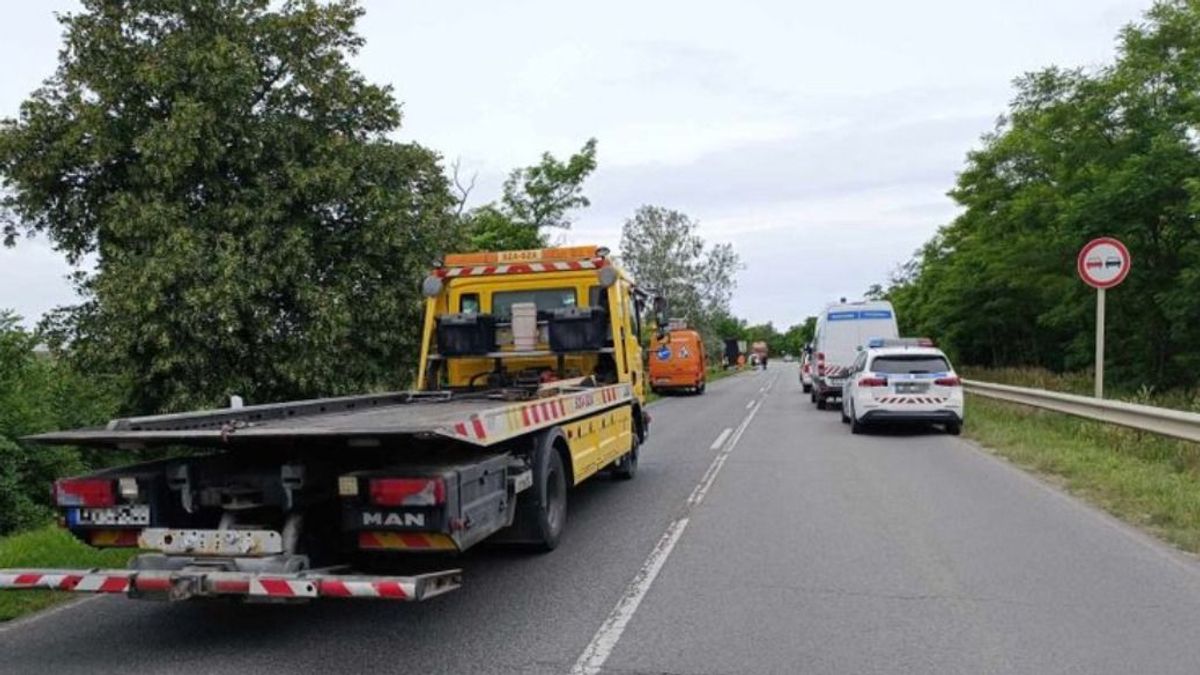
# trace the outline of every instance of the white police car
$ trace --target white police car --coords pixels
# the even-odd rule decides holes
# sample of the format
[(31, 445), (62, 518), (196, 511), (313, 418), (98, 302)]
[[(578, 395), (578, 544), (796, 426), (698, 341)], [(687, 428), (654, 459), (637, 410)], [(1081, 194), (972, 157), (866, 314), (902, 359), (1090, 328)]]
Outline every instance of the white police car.
[(892, 422), (932, 423), (943, 425), (949, 434), (959, 435), (963, 421), (964, 398), (960, 379), (953, 370), (946, 355), (925, 338), (902, 338), (898, 339), (874, 339), (860, 352), (849, 370), (842, 397), (842, 421), (850, 425), (852, 433), (860, 433), (868, 424)]

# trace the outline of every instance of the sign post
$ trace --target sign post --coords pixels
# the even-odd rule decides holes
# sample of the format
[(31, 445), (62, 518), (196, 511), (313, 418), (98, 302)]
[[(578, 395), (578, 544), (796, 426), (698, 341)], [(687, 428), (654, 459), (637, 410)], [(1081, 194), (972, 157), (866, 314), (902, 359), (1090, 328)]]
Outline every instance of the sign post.
[(1095, 351), (1095, 376), (1094, 397), (1103, 399), (1105, 340), (1106, 290), (1120, 284), (1127, 276), (1131, 267), (1131, 256), (1126, 246), (1118, 240), (1106, 236), (1089, 241), (1081, 250), (1077, 259), (1077, 271), (1084, 282), (1097, 289)]

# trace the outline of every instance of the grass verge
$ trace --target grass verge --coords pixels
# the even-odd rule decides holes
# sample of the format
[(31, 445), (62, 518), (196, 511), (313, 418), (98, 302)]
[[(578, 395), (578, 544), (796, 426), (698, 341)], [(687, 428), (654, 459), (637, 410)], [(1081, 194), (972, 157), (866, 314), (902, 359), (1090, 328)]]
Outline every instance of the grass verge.
[[(94, 549), (79, 542), (63, 529), (51, 525), (38, 529), (0, 538), (0, 568), (90, 568), (94, 567), (123, 568), (131, 555), (130, 549)], [(0, 595), (0, 621), (7, 621), (25, 614), (36, 611), (81, 595), (76, 593), (41, 591), (2, 591)]]
[(965, 433), (997, 454), (1006, 457), (1021, 467), (1056, 478), (1067, 490), (1189, 552), (1200, 553), (1200, 445), (1054, 413), (968, 395)]

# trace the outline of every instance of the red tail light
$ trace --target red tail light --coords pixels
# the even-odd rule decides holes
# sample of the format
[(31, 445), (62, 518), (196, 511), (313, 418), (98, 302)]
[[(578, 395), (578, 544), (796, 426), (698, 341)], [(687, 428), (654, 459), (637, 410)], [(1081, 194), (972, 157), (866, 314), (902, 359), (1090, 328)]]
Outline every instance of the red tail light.
[(886, 387), (888, 383), (887, 378), (865, 377), (858, 380), (858, 385), (862, 387)]
[(427, 506), (445, 503), (446, 498), (444, 481), (440, 478), (432, 479), (385, 478), (370, 480), (370, 497), (373, 504), (380, 506)]
[(60, 506), (91, 507), (101, 508), (115, 506), (114, 480), (108, 479), (80, 478), (82, 479), (61, 479), (54, 484), (54, 497), (56, 504)]
[(825, 355), (823, 352), (819, 352), (816, 354), (817, 366), (817, 373), (824, 376), (826, 367), (825, 364)]
[(961, 386), (961, 382), (960, 377), (954, 376), (935, 379), (934, 384), (939, 386), (956, 387)]

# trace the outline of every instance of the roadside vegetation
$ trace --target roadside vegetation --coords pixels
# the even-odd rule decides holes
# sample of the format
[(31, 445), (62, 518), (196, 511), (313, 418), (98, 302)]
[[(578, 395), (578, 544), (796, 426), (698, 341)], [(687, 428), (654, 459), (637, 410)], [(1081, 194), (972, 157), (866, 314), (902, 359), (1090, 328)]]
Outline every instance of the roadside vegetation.
[[(129, 549), (94, 549), (79, 542), (64, 530), (52, 525), (46, 525), (36, 529), (0, 538), (0, 568), (92, 568), (96, 567), (113, 568), (123, 568), (131, 555)], [(66, 592), (22, 591), (6, 591), (0, 594), (0, 621), (6, 621), (27, 613), (38, 610), (80, 595)]]
[[(966, 434), (999, 455), (1008, 458), (1016, 464), (1046, 476), (1077, 495), (1187, 551), (1200, 554), (1200, 445), (1125, 428), (969, 395)], [(1090, 373), (1060, 374), (1028, 368), (992, 370), (966, 369), (964, 375), (978, 380), (1087, 395), (1091, 386)], [(1148, 388), (1114, 393), (1114, 398), (1163, 407), (1200, 412), (1200, 392), (1183, 390), (1158, 393)]]
[(1155, 3), (1140, 20), (1119, 32), (1114, 62), (1098, 68), (1049, 67), (1017, 77), (1011, 102), (994, 129), (969, 153), (950, 194), (962, 211), (895, 274), (884, 294), (894, 303), (904, 334), (934, 336), (958, 363), (992, 367), (1037, 366), (1058, 372), (1083, 370), (1092, 364), (1095, 292), (1077, 279), (1075, 258), (1082, 245), (1096, 236), (1115, 236), (1129, 245), (1133, 271), (1122, 285), (1107, 292), (1109, 381), (1173, 389), (1197, 386), (1200, 361), (1200, 183), (1200, 137), (1196, 125), (1200, 85), (1200, 4), (1190, 0), (1168, 0)]

